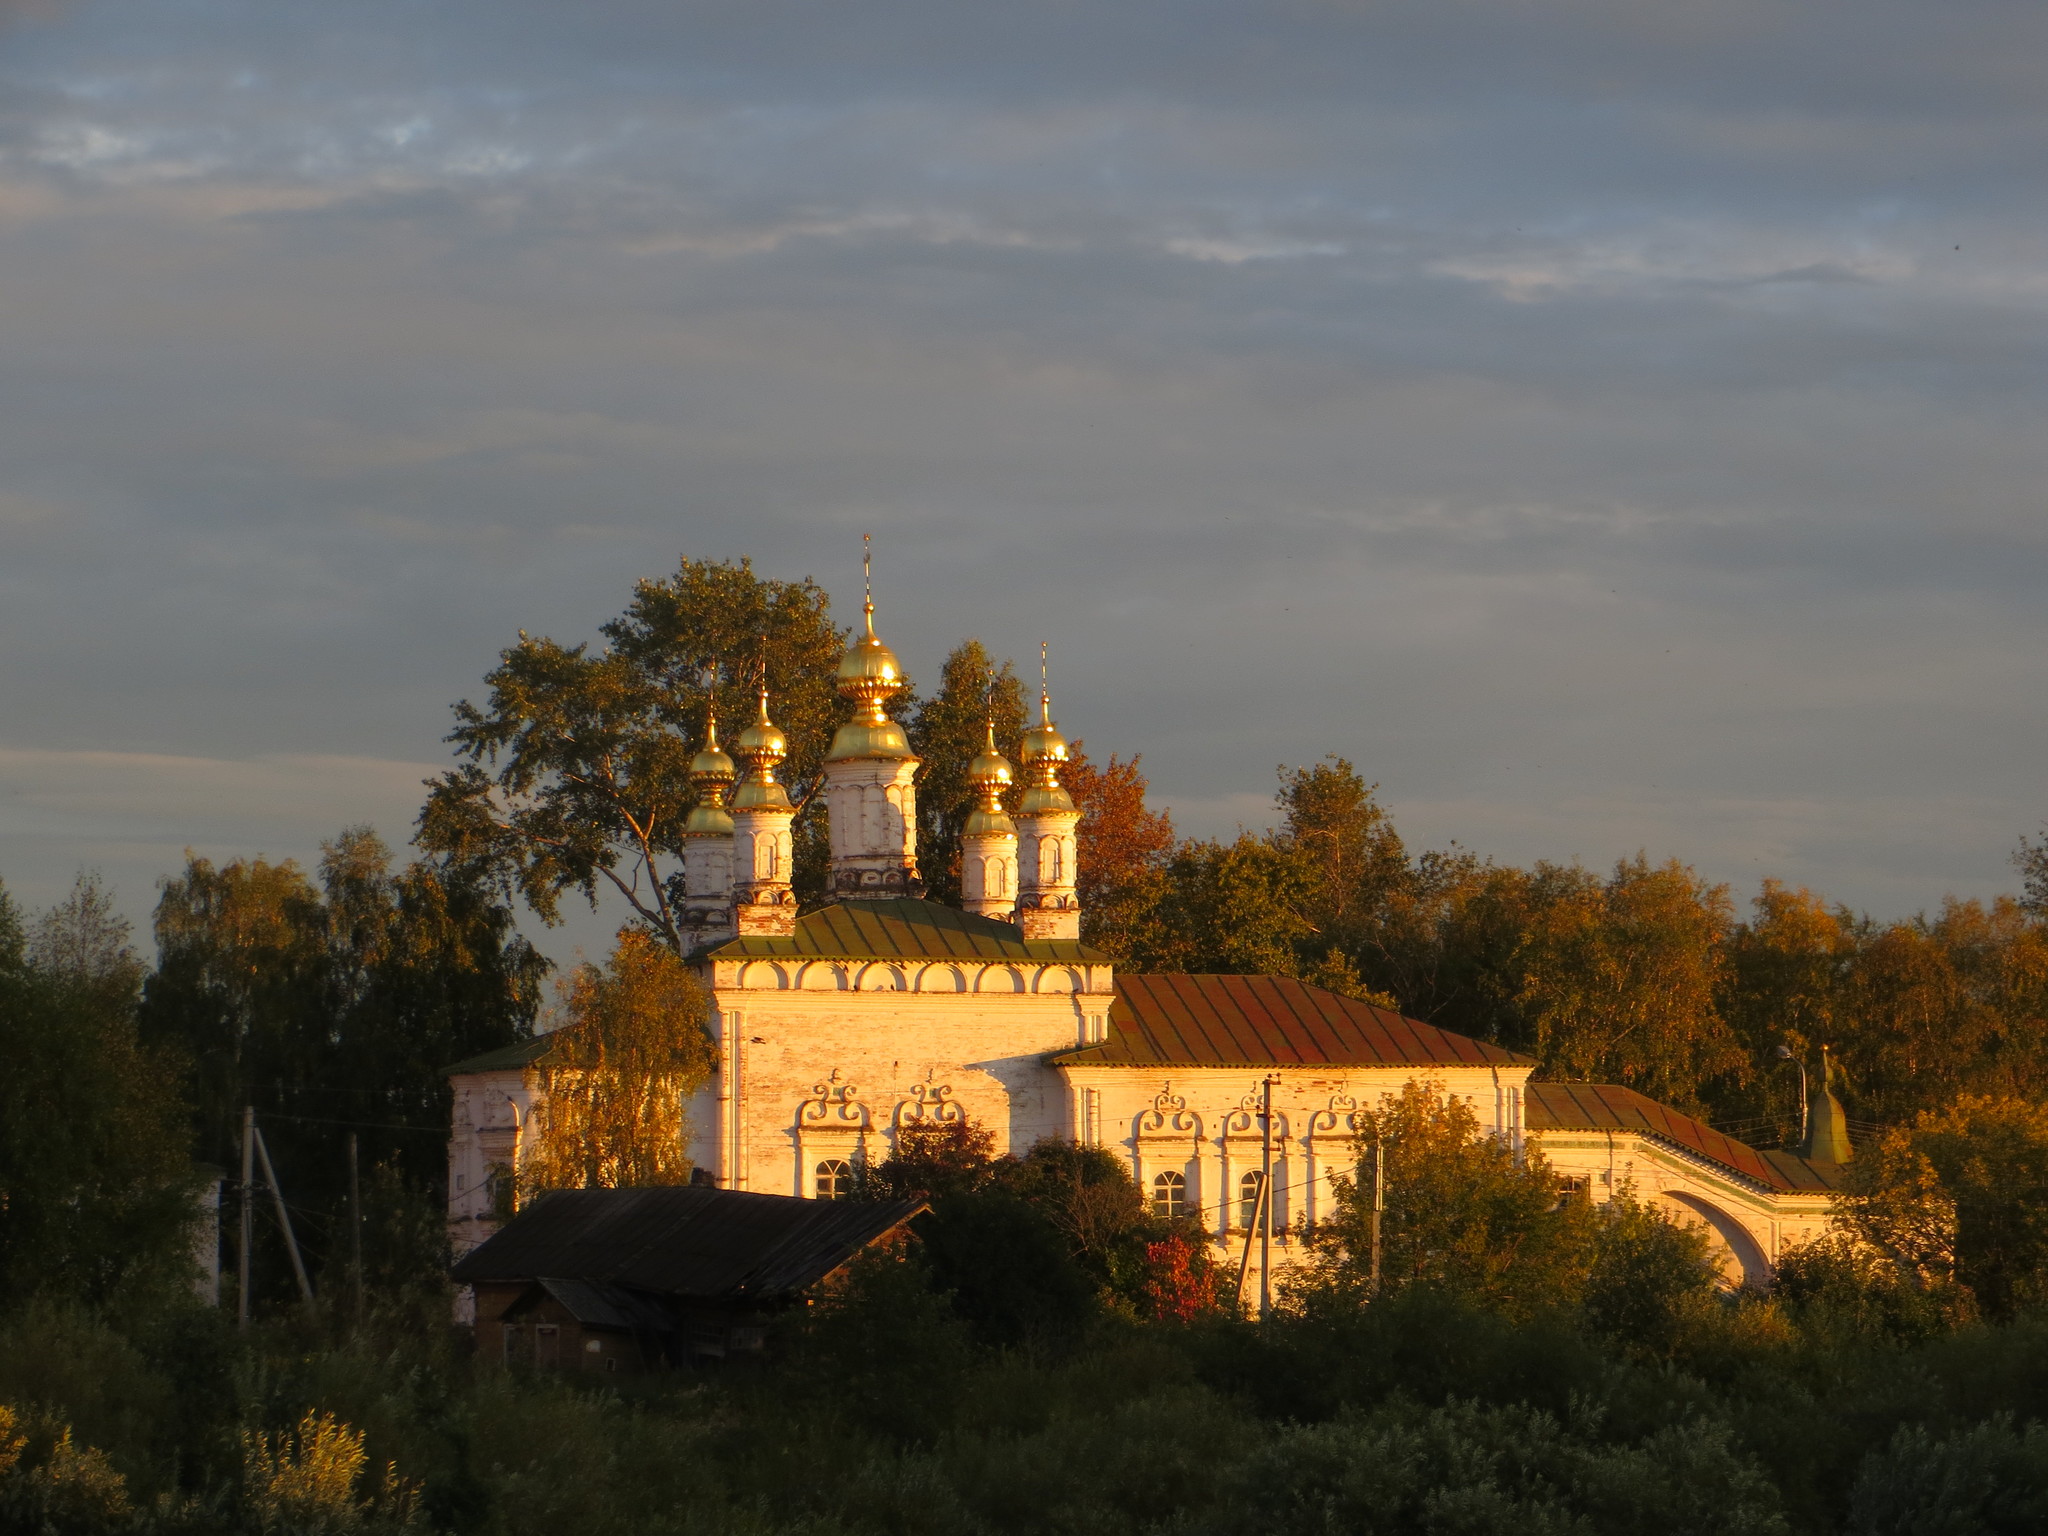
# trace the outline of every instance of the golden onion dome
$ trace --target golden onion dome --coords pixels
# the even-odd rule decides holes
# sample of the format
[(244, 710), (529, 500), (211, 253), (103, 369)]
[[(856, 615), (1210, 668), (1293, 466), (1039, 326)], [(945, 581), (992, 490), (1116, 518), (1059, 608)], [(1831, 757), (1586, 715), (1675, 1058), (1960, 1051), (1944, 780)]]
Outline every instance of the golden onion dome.
[(1019, 802), (1019, 814), (1029, 817), (1053, 813), (1072, 813), (1077, 810), (1070, 794), (1058, 781), (1059, 765), (1071, 759), (1070, 745), (1052, 723), (1049, 705), (1049, 689), (1041, 682), (1041, 724), (1025, 732), (1022, 738), (1022, 753), (1029, 775), (1029, 782)]
[(856, 705), (854, 717), (838, 728), (827, 754), (827, 761), (867, 758), (909, 759), (913, 756), (903, 727), (887, 715), (882, 705), (905, 686), (900, 666), (893, 652), (874, 634), (874, 607), (870, 593), (864, 604), (865, 633), (850, 644), (837, 667), (835, 691)]
[(835, 685), (838, 692), (863, 704), (888, 698), (905, 686), (901, 668), (893, 652), (873, 631), (872, 603), (867, 605), (865, 633), (849, 644), (838, 665)]
[(992, 718), (987, 725), (984, 749), (970, 761), (968, 779), (977, 792), (979, 803), (968, 819), (964, 829), (968, 837), (995, 833), (1015, 835), (1015, 826), (1002, 807), (1002, 794), (1013, 781), (1010, 762), (998, 752), (993, 734)]
[(709, 719), (706, 744), (691, 760), (688, 771), (690, 777), (699, 788), (708, 792), (729, 785), (737, 775), (734, 761), (722, 748), (718, 741), (716, 715)]
[(757, 721), (742, 732), (735, 742), (739, 755), (756, 771), (783, 761), (788, 755), (787, 736), (769, 719), (767, 690), (764, 686), (761, 692), (760, 712)]
[(1058, 763), (1070, 760), (1070, 745), (1059, 731), (1048, 722), (1025, 731), (1021, 739), (1021, 755), (1028, 765), (1044, 758)]
[(1041, 666), (1042, 673), (1039, 724), (1025, 731), (1021, 740), (1021, 754), (1027, 766), (1046, 760), (1055, 763), (1069, 761), (1070, 749), (1067, 741), (1054, 725), (1050, 715), (1049, 687), (1045, 679), (1045, 647), (1042, 645)]
[(694, 755), (689, 766), (689, 775), (694, 782), (730, 782), (736, 775), (737, 770), (733, 759), (715, 745), (711, 745)]
[(709, 721), (705, 746), (690, 760), (689, 775), (700, 796), (699, 802), (687, 816), (684, 830), (687, 835), (729, 835), (733, 829), (732, 819), (725, 807), (725, 795), (737, 776), (733, 759), (722, 750), (718, 741), (715, 714)]
[(760, 718), (738, 736), (735, 747), (749, 767), (732, 798), (733, 810), (777, 809), (793, 810), (784, 787), (774, 778), (774, 767), (788, 756), (787, 736), (769, 719), (767, 688), (761, 689)]
[(984, 749), (971, 760), (967, 776), (970, 782), (986, 794), (991, 791), (999, 794), (1013, 782), (1012, 767), (1008, 760), (999, 753), (993, 738), (993, 726), (990, 722)]

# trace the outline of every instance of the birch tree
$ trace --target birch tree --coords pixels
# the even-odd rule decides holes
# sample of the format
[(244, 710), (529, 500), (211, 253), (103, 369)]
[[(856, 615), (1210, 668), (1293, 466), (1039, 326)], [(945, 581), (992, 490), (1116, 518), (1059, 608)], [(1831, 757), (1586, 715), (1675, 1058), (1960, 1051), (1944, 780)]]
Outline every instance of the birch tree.
[(671, 948), (644, 930), (621, 929), (614, 952), (604, 966), (583, 965), (568, 982), (565, 1001), (570, 1020), (534, 1069), (542, 1094), (536, 1143), (521, 1165), (520, 1178), (526, 1189), (643, 1187), (687, 1183), (691, 1173), (688, 1099), (709, 1077), (714, 1064), (707, 1024), (708, 1001), (695, 976)]

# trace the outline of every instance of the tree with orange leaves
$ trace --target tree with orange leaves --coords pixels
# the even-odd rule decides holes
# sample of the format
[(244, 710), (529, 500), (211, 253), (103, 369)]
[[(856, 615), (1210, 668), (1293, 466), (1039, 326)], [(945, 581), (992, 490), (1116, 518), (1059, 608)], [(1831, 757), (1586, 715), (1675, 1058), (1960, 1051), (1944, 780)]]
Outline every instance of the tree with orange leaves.
[(1148, 936), (1159, 920), (1155, 911), (1165, 877), (1165, 865), (1177, 841), (1169, 812), (1151, 810), (1146, 801), (1148, 782), (1141, 769), (1141, 754), (1124, 761), (1113, 755), (1105, 767), (1094, 766), (1077, 740), (1060, 776), (1080, 811), (1077, 881), (1085, 940), (1124, 962), (1135, 952), (1153, 948)]

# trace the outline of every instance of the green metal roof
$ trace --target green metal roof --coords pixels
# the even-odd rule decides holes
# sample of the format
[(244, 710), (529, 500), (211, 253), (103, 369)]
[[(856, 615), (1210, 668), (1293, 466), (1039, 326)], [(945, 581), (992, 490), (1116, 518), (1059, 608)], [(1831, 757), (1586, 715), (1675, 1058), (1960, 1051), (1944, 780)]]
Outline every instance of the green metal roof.
[(552, 1045), (551, 1035), (538, 1035), (461, 1061), (443, 1069), (446, 1076), (522, 1068), (539, 1059)]
[(1109, 957), (1075, 940), (1025, 940), (1018, 925), (973, 915), (929, 900), (901, 899), (844, 901), (799, 917), (790, 936), (743, 936), (703, 952), (697, 957), (710, 960), (784, 957), (866, 959), (886, 958), (1000, 960), (1104, 965)]

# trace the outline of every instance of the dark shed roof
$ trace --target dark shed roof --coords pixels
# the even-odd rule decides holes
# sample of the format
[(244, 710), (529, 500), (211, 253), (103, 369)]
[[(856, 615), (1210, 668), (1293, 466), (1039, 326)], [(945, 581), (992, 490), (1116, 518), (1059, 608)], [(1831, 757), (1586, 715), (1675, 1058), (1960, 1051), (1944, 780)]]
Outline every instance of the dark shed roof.
[(580, 1325), (627, 1332), (674, 1332), (676, 1320), (656, 1301), (616, 1286), (559, 1277), (539, 1277), (525, 1298), (508, 1308), (505, 1317), (517, 1317), (526, 1305), (543, 1293), (560, 1303)]
[(1288, 977), (1166, 974), (1117, 977), (1108, 1040), (1054, 1057), (1061, 1066), (1262, 1066), (1499, 1065), (1528, 1062), (1526, 1057)]
[(829, 1276), (855, 1254), (924, 1209), (918, 1202), (836, 1202), (691, 1186), (640, 1189), (559, 1191), (542, 1196), (454, 1266), (454, 1278), (466, 1282), (533, 1280), (548, 1277), (618, 1285), (645, 1292), (695, 1299), (766, 1300), (799, 1291)]
[(1624, 1086), (1610, 1084), (1530, 1083), (1526, 1092), (1526, 1124), (1530, 1130), (1575, 1130), (1624, 1131), (1645, 1134), (1728, 1168), (1754, 1183), (1782, 1192), (1825, 1193), (1836, 1187), (1841, 1173), (1837, 1165), (1819, 1163), (1782, 1151), (1761, 1152)]
[(444, 1069), (445, 1076), (522, 1068), (538, 1060), (552, 1046), (552, 1035), (542, 1034), (465, 1059)]
[(841, 902), (797, 918), (792, 936), (742, 936), (700, 953), (699, 958), (725, 959), (794, 957), (863, 959), (882, 958), (948, 958), (1106, 964), (1109, 957), (1074, 940), (1025, 940), (1018, 925), (975, 915), (931, 901), (900, 898)]

